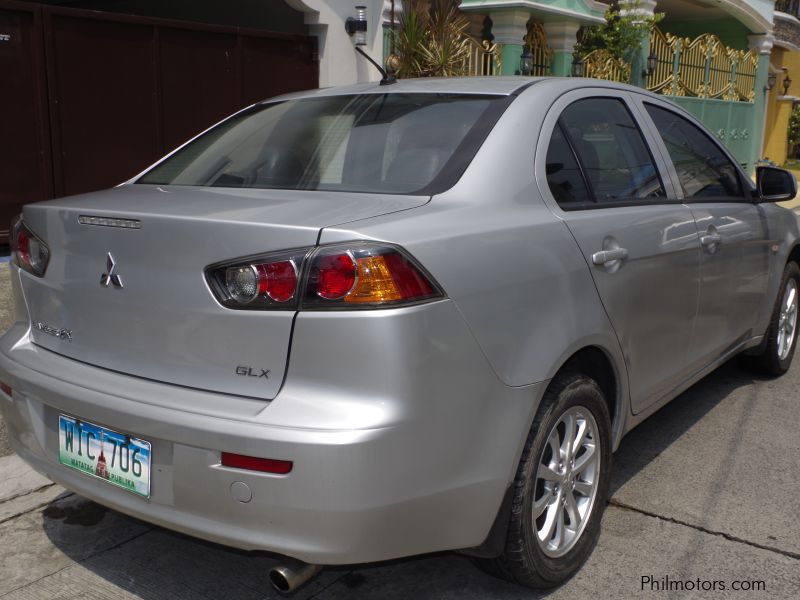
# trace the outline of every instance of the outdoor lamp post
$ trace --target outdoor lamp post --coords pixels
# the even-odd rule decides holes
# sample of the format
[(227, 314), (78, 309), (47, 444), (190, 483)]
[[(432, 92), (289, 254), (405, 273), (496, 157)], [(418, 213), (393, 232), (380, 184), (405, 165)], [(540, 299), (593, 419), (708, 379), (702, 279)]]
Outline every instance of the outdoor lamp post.
[(354, 38), (354, 42), (356, 46), (363, 46), (367, 45), (366, 36), (367, 29), (366, 6), (359, 5), (355, 7), (356, 11), (356, 17), (348, 17), (345, 23), (345, 28), (348, 34)]
[(571, 64), (571, 77), (583, 77), (585, 73), (585, 62), (578, 56), (574, 54), (573, 60)]
[(646, 69), (642, 73), (642, 77), (646, 79), (650, 77), (656, 69), (658, 62), (658, 58), (655, 53), (651, 52), (647, 58)]
[(533, 68), (533, 63), (534, 57), (530, 47), (526, 45), (521, 55), (520, 62), (520, 70), (521, 74), (527, 76), (531, 75)]
[(777, 78), (777, 74), (771, 71), (768, 76), (766, 85), (764, 87), (764, 93), (772, 90), (776, 83)]

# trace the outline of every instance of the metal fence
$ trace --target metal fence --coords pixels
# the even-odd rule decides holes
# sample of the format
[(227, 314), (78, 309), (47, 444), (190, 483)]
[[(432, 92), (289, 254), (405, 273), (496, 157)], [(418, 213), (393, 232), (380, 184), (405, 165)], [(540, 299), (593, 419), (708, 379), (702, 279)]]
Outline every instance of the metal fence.
[(755, 97), (755, 81), (758, 58), (755, 52), (734, 49), (724, 45), (716, 35), (707, 33), (692, 39), (679, 37), (654, 27), (650, 39), (650, 50), (657, 58), (656, 67), (648, 81), (648, 89), (665, 95), (717, 99), (730, 101), (753, 102)]
[(587, 77), (620, 82), (629, 84), (631, 76), (631, 65), (625, 61), (614, 56), (606, 50), (602, 49), (598, 49), (591, 52), (583, 57), (584, 65), (584, 76)]

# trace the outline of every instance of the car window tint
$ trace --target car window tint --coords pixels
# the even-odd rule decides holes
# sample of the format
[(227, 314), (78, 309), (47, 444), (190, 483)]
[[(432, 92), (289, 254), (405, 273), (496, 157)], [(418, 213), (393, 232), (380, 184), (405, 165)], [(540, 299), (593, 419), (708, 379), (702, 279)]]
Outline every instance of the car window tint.
[(744, 197), (736, 167), (709, 136), (694, 124), (673, 112), (647, 103), (646, 108), (654, 122), (666, 146), (677, 172), (685, 198), (722, 197)]
[(560, 116), (560, 121), (581, 162), (584, 172), (593, 192), (595, 201), (601, 204), (622, 201), (665, 198), (665, 193), (656, 169), (643, 137), (629, 112), (621, 100), (612, 98), (589, 98), (572, 103)]
[(439, 193), (457, 181), (510, 101), (511, 97), (473, 94), (423, 94), (387, 93), (316, 97), (259, 104), (225, 121), (174, 153), (138, 179), (139, 184), (211, 186), (270, 189), (290, 189), (396, 193)]
[(546, 160), (546, 174), (549, 187), (556, 200), (561, 206), (578, 203), (585, 203), (591, 201), (584, 179), (571, 148), (564, 136), (561, 127), (557, 124), (551, 138)]

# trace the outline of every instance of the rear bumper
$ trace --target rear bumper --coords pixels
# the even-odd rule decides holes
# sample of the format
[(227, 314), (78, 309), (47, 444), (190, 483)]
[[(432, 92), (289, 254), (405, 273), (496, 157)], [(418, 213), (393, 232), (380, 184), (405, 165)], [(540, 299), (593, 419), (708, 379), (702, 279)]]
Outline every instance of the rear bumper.
[[(511, 389), (497, 380), (450, 302), (444, 301), (411, 309), (352, 314), (332, 313), (297, 316), (291, 365), (283, 389), (272, 402), (206, 392), (126, 376), (73, 361), (31, 344), (25, 324), (16, 324), (0, 341), (0, 378), (14, 389), (12, 398), (0, 392), (0, 410), (8, 424), (13, 448), (32, 466), (64, 487), (119, 511), (168, 528), (241, 549), (273, 551), (315, 564), (349, 564), (480, 545), (488, 534), (515, 469), (524, 439), (546, 383)], [(58, 464), (58, 421), (63, 412), (152, 442), (151, 499), (144, 499)], [(294, 469), (287, 475), (272, 475), (221, 467), (220, 451), (294, 461)], [(231, 485), (243, 481), (253, 494), (246, 504), (232, 497)], [(351, 346), (326, 347), (344, 338), (336, 330), (351, 331)], [(387, 349), (377, 353), (364, 337), (385, 340)]]

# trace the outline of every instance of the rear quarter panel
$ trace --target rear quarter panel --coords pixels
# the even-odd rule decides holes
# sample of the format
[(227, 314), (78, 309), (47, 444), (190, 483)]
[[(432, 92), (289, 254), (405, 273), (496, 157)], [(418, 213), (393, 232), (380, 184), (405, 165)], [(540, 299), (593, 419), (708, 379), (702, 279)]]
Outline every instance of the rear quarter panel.
[(453, 299), (498, 377), (507, 385), (518, 386), (549, 380), (575, 351), (590, 344), (601, 348), (617, 367), (620, 389), (626, 394), (624, 367), (616, 338), (600, 302), (585, 261), (566, 226), (544, 205), (534, 179), (534, 152), (543, 115), (558, 93), (545, 90), (536, 94), (536, 84), (513, 102), (486, 140), (460, 181), (452, 188), (418, 209), (323, 229), (320, 244), (364, 238), (394, 242), (403, 246), (430, 271), (449, 297)]

